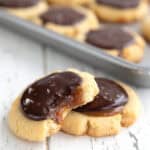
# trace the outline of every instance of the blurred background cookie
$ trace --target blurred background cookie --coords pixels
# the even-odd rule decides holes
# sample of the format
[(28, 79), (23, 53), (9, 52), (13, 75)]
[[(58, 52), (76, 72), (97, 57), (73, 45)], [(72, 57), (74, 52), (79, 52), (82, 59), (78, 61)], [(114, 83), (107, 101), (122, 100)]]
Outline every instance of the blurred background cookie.
[(92, 5), (92, 7), (95, 12), (100, 19), (110, 22), (114, 22), (123, 23), (131, 22), (136, 20), (140, 20), (147, 13), (148, 9), (148, 5), (146, 0), (93, 0), (95, 1)]
[(47, 28), (56, 32), (64, 35), (70, 37), (74, 38), (79, 35), (79, 34), (84, 33), (90, 29), (91, 29), (95, 28), (99, 26), (99, 23), (94, 13), (89, 10), (85, 8), (80, 7), (76, 6), (78, 7), (57, 6), (55, 5), (56, 6), (51, 6), (47, 11), (43, 13), (39, 16), (37, 18), (33, 19), (33, 22), (40, 24), (42, 24)]
[(114, 56), (118, 56), (123, 58), (131, 62), (139, 62), (143, 58), (144, 52), (145, 42), (141, 36), (136, 33), (120, 27), (116, 26), (104, 26), (97, 29), (91, 30), (89, 31), (85, 34), (81, 36), (79, 40), (87, 43), (97, 47)]
[(9, 11), (11, 13), (19, 17), (26, 19), (31, 19), (31, 18), (36, 16), (46, 10), (48, 6), (46, 2), (47, 1), (41, 0), (0, 0), (0, 8), (2, 8)]
[(68, 6), (66, 5), (70, 6), (71, 4), (71, 6), (80, 5), (90, 5), (90, 3), (94, 0), (69, 0), (71, 1), (65, 0), (49, 0), (47, 1), (51, 4), (63, 5)]
[(150, 16), (148, 16), (143, 20), (142, 25), (142, 32), (144, 36), (146, 39), (146, 40), (150, 41)]

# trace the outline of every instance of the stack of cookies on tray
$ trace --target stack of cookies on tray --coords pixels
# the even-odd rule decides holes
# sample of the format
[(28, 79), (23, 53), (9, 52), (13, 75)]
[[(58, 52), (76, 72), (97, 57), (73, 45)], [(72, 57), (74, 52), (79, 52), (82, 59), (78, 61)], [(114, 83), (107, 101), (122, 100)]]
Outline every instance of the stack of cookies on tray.
[(87, 135), (97, 137), (114, 135), (119, 133), (122, 127), (127, 127), (131, 125), (135, 122), (139, 115), (140, 111), (140, 102), (138, 97), (134, 90), (125, 84), (118, 81), (114, 81), (103, 77), (96, 77), (91, 74), (87, 72), (83, 72), (75, 69), (69, 69), (64, 71), (58, 71), (41, 78), (37, 80), (26, 88), (16, 99), (12, 105), (9, 114), (8, 118), (9, 126), (11, 130), (14, 134), (20, 138), (25, 139), (31, 141), (42, 141), (51, 135), (55, 134), (61, 130), (68, 134), (76, 135)]
[[(147, 14), (149, 5), (147, 0), (68, 0), (7, 0), (0, 0), (0, 8), (4, 9), (13, 14), (22, 18), (27, 19), (35, 23), (53, 31), (66, 36), (85, 43), (89, 44), (98, 48), (113, 56), (117, 56), (123, 58), (128, 61), (136, 63), (140, 62), (142, 60), (144, 53), (145, 42), (143, 38), (137, 33), (128, 29), (124, 28), (120, 25), (118, 27), (117, 23), (122, 24), (131, 23), (137, 21), (141, 21)], [(150, 40), (150, 32), (149, 28), (150, 20), (148, 16), (144, 22), (142, 28), (143, 34), (147, 40)], [(112, 24), (108, 26), (102, 25), (103, 20), (104, 21)]]

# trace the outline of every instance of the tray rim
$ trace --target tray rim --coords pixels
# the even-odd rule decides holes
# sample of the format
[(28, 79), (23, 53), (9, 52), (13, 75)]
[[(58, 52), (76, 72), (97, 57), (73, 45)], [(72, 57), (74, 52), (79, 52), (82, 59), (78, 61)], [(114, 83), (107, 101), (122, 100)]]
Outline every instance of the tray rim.
[[(140, 66), (140, 65), (128, 62), (123, 59), (118, 57), (114, 57), (104, 52), (98, 48), (95, 47), (88, 44), (82, 43), (79, 42), (67, 37), (65, 37), (59, 34), (54, 32), (28, 21), (24, 20), (12, 15), (4, 10), (0, 10), (0, 24), (11, 29), (11, 30), (15, 30), (18, 32), (27, 36), (29, 36), (33, 39), (40, 41), (42, 43), (49, 45), (56, 45), (62, 50), (59, 50), (57, 47), (57, 50), (62, 51), (67, 53), (71, 55), (73, 55), (73, 52), (72, 51), (70, 52), (66, 50), (63, 50), (67, 46), (73, 48), (71, 49), (76, 49), (79, 53), (83, 52), (85, 54), (89, 55), (89, 56), (98, 58), (104, 61), (107, 61), (107, 63), (121, 67), (131, 72), (136, 76), (136, 73), (139, 77), (137, 78), (142, 78), (142, 82), (144, 79), (145, 81), (148, 80), (150, 81), (150, 67), (148, 67)], [(144, 87), (150, 87), (150, 82), (144, 83), (138, 83), (138, 79), (135, 83), (134, 81), (133, 84), (138, 85)], [(75, 55), (74, 54), (75, 58), (77, 54), (74, 53)], [(35, 35), (39, 35), (40, 36), (35, 36)], [(43, 37), (45, 38), (40, 38)], [(60, 44), (55, 44), (58, 43)]]

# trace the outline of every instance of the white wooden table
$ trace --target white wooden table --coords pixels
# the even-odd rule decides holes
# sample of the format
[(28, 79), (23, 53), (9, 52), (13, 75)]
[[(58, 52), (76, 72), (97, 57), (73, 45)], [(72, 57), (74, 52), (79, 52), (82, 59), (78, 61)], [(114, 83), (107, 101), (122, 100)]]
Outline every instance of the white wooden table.
[(21, 140), (15, 137), (9, 130), (7, 123), (7, 114), (12, 102), (19, 93), (30, 83), (40, 76), (48, 72), (59, 69), (63, 69), (73, 67), (88, 71), (97, 75), (103, 74), (98, 70), (80, 61), (70, 57), (66, 56), (38, 43), (11, 31), (0, 26), (0, 150), (84, 150), (82, 149), (89, 150), (150, 150), (150, 108), (150, 89), (136, 89), (142, 101), (144, 109), (143, 113), (135, 125), (127, 129), (122, 129), (122, 132), (118, 135), (113, 137), (101, 138), (80, 137), (76, 137), (60, 133), (49, 138), (45, 142), (41, 143), (33, 143)]

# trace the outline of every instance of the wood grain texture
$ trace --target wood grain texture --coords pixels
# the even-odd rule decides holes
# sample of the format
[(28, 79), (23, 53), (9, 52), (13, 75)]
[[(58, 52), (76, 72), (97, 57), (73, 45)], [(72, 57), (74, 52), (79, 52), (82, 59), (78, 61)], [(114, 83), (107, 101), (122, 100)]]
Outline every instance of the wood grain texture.
[(111, 78), (111, 76), (107, 75), (83, 62), (65, 54), (59, 53), (55, 50), (39, 44), (26, 38), (0, 27), (0, 91), (0, 150), (51, 150), (84, 150), (82, 149), (91, 150), (147, 150), (150, 146), (150, 121), (149, 114), (150, 116), (150, 111), (149, 107), (150, 103), (149, 99), (150, 95), (150, 89), (136, 89), (143, 103), (144, 111), (135, 125), (127, 129), (122, 129), (122, 131), (119, 135), (111, 137), (101, 138), (91, 138), (86, 136), (78, 137), (67, 135), (61, 132), (47, 139), (47, 141), (42, 143), (33, 143), (21, 140), (15, 137), (9, 130), (7, 123), (7, 114), (11, 104), (14, 99), (26, 86), (37, 78), (44, 74), (46, 74), (56, 70), (63, 70), (69, 68), (77, 68), (82, 70), (91, 72), (97, 76), (106, 76)]
[(45, 143), (31, 143), (26, 141), (20, 140), (21, 139), (15, 137), (10, 131), (7, 124), (7, 114), (12, 102), (14, 99), (25, 87), (28, 84), (36, 78), (43, 74), (43, 60), (42, 55), (41, 46), (18, 35), (10, 32), (1, 28), (0, 29), (0, 62), (0, 150), (46, 150)]

